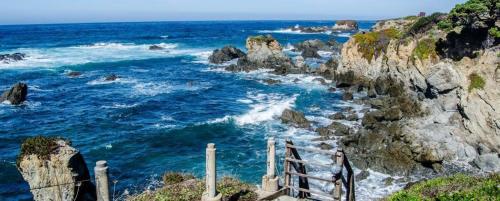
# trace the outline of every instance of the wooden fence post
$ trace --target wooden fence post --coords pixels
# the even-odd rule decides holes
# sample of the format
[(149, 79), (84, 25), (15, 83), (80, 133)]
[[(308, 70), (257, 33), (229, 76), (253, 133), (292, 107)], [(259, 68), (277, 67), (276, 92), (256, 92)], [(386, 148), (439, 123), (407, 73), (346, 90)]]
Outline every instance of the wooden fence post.
[(216, 152), (215, 144), (211, 143), (209, 143), (208, 145), (207, 143), (206, 154), (206, 189), (202, 197), (202, 201), (221, 201), (222, 197), (221, 193), (217, 194), (216, 187), (216, 159), (215, 150)]
[(109, 187), (108, 170), (107, 162), (103, 160), (99, 161), (97, 161), (94, 169), (95, 173), (96, 192), (97, 196), (97, 201), (110, 201), (109, 191)]
[(336, 167), (341, 169), (336, 171), (338, 175), (334, 175), (335, 179), (335, 185), (334, 194), (333, 196), (334, 200), (341, 200), (342, 192), (342, 171), (343, 167), (344, 155), (342, 148), (338, 148), (336, 155)]
[(276, 167), (275, 154), (275, 143), (276, 145), (274, 138), (269, 138), (267, 144), (267, 170), (266, 175), (263, 176), (262, 181), (262, 190), (266, 192), (274, 192), (278, 191), (278, 183), (279, 179), (276, 175), (275, 171)]

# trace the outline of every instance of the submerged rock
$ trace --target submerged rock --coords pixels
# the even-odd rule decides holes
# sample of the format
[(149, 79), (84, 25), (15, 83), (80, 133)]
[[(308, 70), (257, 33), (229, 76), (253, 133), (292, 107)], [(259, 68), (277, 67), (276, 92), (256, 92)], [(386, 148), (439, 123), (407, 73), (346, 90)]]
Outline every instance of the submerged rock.
[(88, 201), (96, 200), (95, 186), (90, 181), (90, 175), (82, 155), (75, 148), (71, 147), (69, 142), (59, 139), (40, 136), (26, 139), (21, 146), (21, 152), (18, 157), (17, 166), (22, 176), (28, 183), (32, 192), (34, 201), (44, 201), (48, 200), (59, 201), (77, 200)]
[(282, 82), (279, 80), (270, 79), (266, 79), (262, 81), (265, 83), (271, 85), (278, 84)]
[(163, 50), (164, 48), (160, 46), (156, 45), (151, 45), (150, 47), (149, 45), (149, 50)]
[(0, 61), (4, 62), (2, 63), (7, 63), (19, 61), (23, 60), (26, 56), (26, 54), (22, 53), (14, 53), (12, 54), (0, 54)]
[(72, 71), (68, 73), (67, 76), (72, 77), (80, 77), (78, 76), (82, 75), (82, 73), (77, 71)]
[(106, 76), (105, 81), (114, 81), (118, 79), (119, 78), (121, 78), (115, 74), (111, 74), (111, 75)]
[(10, 102), (13, 105), (18, 105), (25, 101), (27, 96), (28, 91), (28, 87), (27, 84), (23, 83), (16, 83), (11, 89), (4, 92), (0, 97), (0, 102), (6, 101), (6, 100)]
[(212, 55), (210, 55), (209, 60), (212, 63), (217, 64), (221, 64), (225, 62), (231, 61), (231, 60), (243, 57), (246, 55), (244, 52), (237, 48), (233, 46), (226, 46), (221, 49), (217, 49), (213, 51)]
[(310, 128), (311, 125), (310, 124), (309, 120), (306, 119), (304, 114), (302, 112), (294, 111), (289, 109), (285, 109), (281, 116), (281, 119), (284, 124), (285, 123), (290, 124), (303, 128)]

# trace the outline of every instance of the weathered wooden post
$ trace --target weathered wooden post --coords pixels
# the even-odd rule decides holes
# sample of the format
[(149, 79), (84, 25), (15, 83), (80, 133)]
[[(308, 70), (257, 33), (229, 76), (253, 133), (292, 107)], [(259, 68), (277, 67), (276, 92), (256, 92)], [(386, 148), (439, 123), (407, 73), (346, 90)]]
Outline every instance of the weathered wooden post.
[(221, 201), (222, 196), (221, 193), (217, 194), (216, 187), (216, 161), (215, 150), (216, 152), (215, 144), (211, 143), (209, 143), (208, 145), (207, 143), (206, 154), (206, 189), (202, 197), (202, 201)]
[(278, 191), (278, 183), (279, 179), (280, 178), (276, 177), (275, 171), (276, 169), (275, 152), (275, 146), (276, 142), (275, 142), (274, 138), (269, 138), (267, 144), (267, 173), (262, 178), (262, 191), (272, 193)]
[(109, 190), (108, 173), (108, 169), (107, 162), (103, 160), (95, 162), (97, 163), (94, 169), (95, 173), (96, 192), (97, 196), (97, 201), (110, 201)]
[(335, 179), (335, 185), (334, 194), (333, 196), (334, 200), (341, 200), (342, 192), (342, 171), (343, 167), (344, 155), (342, 148), (338, 148), (337, 150), (336, 157), (336, 175), (334, 175)]

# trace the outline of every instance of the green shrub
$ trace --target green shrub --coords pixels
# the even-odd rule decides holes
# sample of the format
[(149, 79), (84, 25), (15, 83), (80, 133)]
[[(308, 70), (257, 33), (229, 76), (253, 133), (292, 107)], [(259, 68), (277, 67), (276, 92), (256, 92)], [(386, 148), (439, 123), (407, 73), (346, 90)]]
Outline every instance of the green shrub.
[(493, 27), (489, 29), (488, 32), (492, 37), (496, 38), (500, 38), (500, 29), (497, 27)]
[(472, 26), (473, 24), (484, 23), (490, 24), (495, 22), (496, 17), (491, 15), (497, 13), (498, 11), (500, 3), (498, 0), (470, 0), (462, 4), (458, 4), (450, 11), (449, 18), (453, 24), (454, 27), (459, 26)]
[(174, 172), (168, 172), (164, 174), (162, 178), (164, 183), (164, 185), (170, 185), (180, 183), (187, 180), (194, 179), (196, 178), (194, 176), (189, 174), (185, 174)]
[(437, 23), (438, 29), (446, 31), (450, 31), (453, 27), (451, 21), (448, 19), (444, 19), (442, 20)]
[(407, 16), (402, 19), (409, 20), (415, 20), (419, 18), (420, 17), (413, 15), (409, 15), (411, 16)]
[(418, 42), (416, 48), (414, 49), (412, 54), (421, 60), (424, 60), (429, 58), (433, 59), (437, 58), (436, 47), (435, 43), (437, 42), (433, 39), (431, 38), (427, 38), (419, 41)]
[(469, 75), (470, 84), (468, 90), (470, 92), (474, 89), (483, 89), (485, 85), (485, 80), (479, 75), (475, 73), (473, 73)]
[(255, 41), (257, 43), (264, 43), (268, 44), (276, 40), (270, 35), (265, 35), (267, 36), (261, 35), (257, 36), (252, 36), (247, 39), (247, 40), (251, 41)]
[[(128, 197), (126, 200), (131, 201), (187, 201), (200, 200), (205, 189), (205, 183), (201, 180), (195, 180), (191, 183), (177, 183), (169, 185), (152, 192), (144, 192), (138, 195)], [(256, 188), (252, 185), (244, 183), (236, 179), (228, 177), (225, 177), (216, 183), (218, 192), (222, 194), (222, 200), (241, 201), (252, 201), (257, 200), (257, 195), (255, 192)], [(171, 175), (176, 175), (175, 178), (179, 178), (179, 175), (184, 175), (177, 173), (168, 173)]]
[(423, 33), (431, 29), (433, 25), (437, 24), (441, 19), (443, 19), (446, 14), (440, 13), (433, 13), (432, 15), (424, 17), (419, 18), (409, 29), (408, 32), (410, 34), (414, 34)]
[(500, 183), (500, 175), (497, 173), (484, 178), (459, 174), (448, 177), (441, 177), (417, 183), (404, 190), (397, 192), (386, 199), (390, 201), (405, 201), (409, 200), (414, 201), (429, 201), (433, 200), (440, 201), (453, 201), (480, 200), (489, 201), (487, 200), (496, 201), (500, 196), (500, 192), (498, 184)]
[(395, 39), (400, 38), (400, 32), (394, 28), (391, 28), (376, 32), (358, 33), (353, 36), (358, 46), (358, 50), (362, 53), (363, 58), (367, 59), (370, 64), (372, 59), (377, 57), (386, 52), (388, 46), (391, 40)]
[(26, 139), (21, 145), (21, 149), (16, 162), (18, 168), (20, 164), (20, 163), (24, 156), (31, 155), (33, 154), (37, 156), (41, 159), (44, 160), (48, 160), (50, 157), (50, 153), (51, 155), (54, 151), (54, 150), (58, 148), (57, 140), (62, 140), (62, 138), (54, 137), (37, 136), (35, 137), (31, 137)]

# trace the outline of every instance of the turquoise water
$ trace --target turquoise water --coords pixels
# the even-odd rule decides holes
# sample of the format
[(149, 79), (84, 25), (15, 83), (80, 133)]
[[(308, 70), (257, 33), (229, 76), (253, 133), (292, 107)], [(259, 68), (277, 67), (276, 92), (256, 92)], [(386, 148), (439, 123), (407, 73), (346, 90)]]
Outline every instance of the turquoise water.
[[(170, 171), (190, 172), (200, 177), (203, 175), (206, 143), (216, 143), (219, 175), (234, 175), (246, 181), (258, 184), (265, 171), (265, 149), (267, 136), (275, 136), (279, 142), (278, 155), (282, 155), (282, 146), (284, 138), (290, 138), (300, 144), (316, 146), (312, 140), (318, 135), (311, 131), (292, 128), (282, 124), (278, 118), (284, 109), (293, 108), (305, 112), (306, 116), (318, 126), (329, 123), (327, 116), (347, 104), (339, 100), (342, 94), (328, 92), (328, 87), (312, 80), (316, 77), (301, 75), (278, 76), (262, 71), (247, 73), (229, 73), (208, 64), (208, 57), (212, 50), (230, 43), (244, 50), (245, 40), (249, 35), (272, 34), (284, 46), (308, 39), (334, 39), (344, 43), (349, 37), (345, 34), (299, 34), (280, 29), (298, 24), (305, 26), (333, 25), (333, 21), (240, 21), (236, 22), (166, 22), (0, 26), (0, 54), (22, 52), (28, 55), (27, 60), (8, 64), (0, 63), (0, 88), (3, 92), (19, 80), (29, 85), (28, 101), (19, 107), (0, 103), (0, 200), (31, 200), (27, 184), (16, 170), (15, 161), (22, 140), (34, 135), (61, 136), (72, 141), (74, 146), (81, 151), (90, 170), (97, 160), (107, 160), (110, 166), (111, 179), (116, 181), (117, 194), (140, 191), (147, 187), (154, 187), (163, 172)], [(267, 78), (282, 80), (280, 85), (268, 85), (261, 81)], [(115, 81), (104, 81), (105, 77), (112, 73), (121, 77)], [(66, 76), (71, 70), (83, 73), (80, 77), (73, 78)], [(374, 22), (360, 22), (361, 29), (367, 29), (372, 26)], [(147, 48), (154, 44), (162, 46), (164, 50), (152, 51)]]

